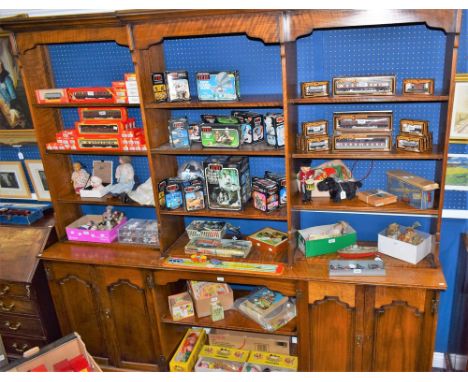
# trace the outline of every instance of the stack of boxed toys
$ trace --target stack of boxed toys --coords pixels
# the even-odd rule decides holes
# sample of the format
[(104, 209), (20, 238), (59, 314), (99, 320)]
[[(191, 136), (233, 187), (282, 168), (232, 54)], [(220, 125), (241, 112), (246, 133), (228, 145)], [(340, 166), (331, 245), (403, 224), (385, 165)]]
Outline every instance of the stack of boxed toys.
[(99, 108), (78, 108), (79, 121), (75, 122), (75, 128), (64, 130), (56, 134), (56, 142), (47, 143), (46, 148), (49, 150), (75, 150), (80, 151), (84, 150), (133, 151), (145, 151), (146, 147), (143, 129), (135, 127), (135, 119), (128, 117), (126, 108), (103, 107)]
[(215, 330), (208, 330), (209, 344), (205, 344), (207, 337), (205, 329), (189, 329), (183, 339), (169, 365), (172, 372), (185, 371), (206, 372), (297, 372), (298, 362), (297, 356), (290, 355), (290, 337), (284, 336), (276, 336), (243, 332)]
[(400, 122), (400, 134), (396, 138), (396, 148), (399, 150), (419, 152), (432, 151), (432, 134), (429, 130), (428, 121), (420, 120), (401, 119)]

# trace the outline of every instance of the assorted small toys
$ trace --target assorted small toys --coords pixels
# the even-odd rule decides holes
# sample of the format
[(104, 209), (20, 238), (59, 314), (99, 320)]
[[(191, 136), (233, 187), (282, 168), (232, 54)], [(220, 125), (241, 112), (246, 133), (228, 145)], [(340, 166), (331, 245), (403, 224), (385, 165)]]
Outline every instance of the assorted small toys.
[(169, 364), (170, 372), (188, 372), (192, 370), (197, 360), (198, 355), (200, 351), (206, 340), (206, 333), (204, 329), (188, 329), (188, 330), (175, 353)]

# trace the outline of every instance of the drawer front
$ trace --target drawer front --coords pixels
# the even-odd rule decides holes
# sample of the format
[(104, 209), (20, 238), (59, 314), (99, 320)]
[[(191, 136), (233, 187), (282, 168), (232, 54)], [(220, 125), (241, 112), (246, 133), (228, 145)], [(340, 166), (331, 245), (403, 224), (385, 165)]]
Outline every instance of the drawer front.
[(38, 314), (36, 307), (33, 301), (22, 300), (9, 298), (0, 298), (0, 313), (14, 313), (34, 315)]
[(30, 299), (32, 294), (31, 286), (29, 284), (9, 282), (10, 281), (4, 281), (0, 280), (0, 298), (7, 297), (20, 297)]
[(44, 335), (43, 329), (40, 320), (38, 319), (21, 316), (2, 314), (0, 314), (0, 333), (3, 334), (21, 335), (41, 337)]
[(47, 345), (46, 341), (42, 340), (32, 339), (26, 339), (21, 337), (7, 336), (2, 335), (3, 340), (5, 349), (7, 354), (16, 355), (22, 355), (26, 351), (36, 346), (41, 347)]

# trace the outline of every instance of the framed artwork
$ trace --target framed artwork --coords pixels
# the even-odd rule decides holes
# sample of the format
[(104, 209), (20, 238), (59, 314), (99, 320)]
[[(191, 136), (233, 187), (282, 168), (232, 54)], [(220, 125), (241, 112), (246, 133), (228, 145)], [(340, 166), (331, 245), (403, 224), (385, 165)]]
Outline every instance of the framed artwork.
[(31, 198), (31, 195), (26, 177), (25, 176), (21, 162), (0, 162), (0, 197), (4, 198), (19, 199), (27, 199)]
[(31, 181), (34, 187), (35, 192), (38, 200), (45, 201), (50, 201), (51, 199), (50, 195), (49, 188), (45, 174), (42, 161), (40, 160), (25, 160), (25, 162), (29, 175)]
[(447, 166), (446, 175), (445, 189), (450, 190), (468, 191), (468, 154), (448, 154), (448, 162)]
[(33, 127), (25, 90), (18, 65), (14, 56), (9, 34), (0, 31), (0, 143), (11, 144), (30, 142), (35, 142), (35, 137)]
[(450, 142), (455, 143), (468, 143), (468, 73), (463, 74), (457, 74), (456, 77), (454, 101), (452, 113), (450, 132)]

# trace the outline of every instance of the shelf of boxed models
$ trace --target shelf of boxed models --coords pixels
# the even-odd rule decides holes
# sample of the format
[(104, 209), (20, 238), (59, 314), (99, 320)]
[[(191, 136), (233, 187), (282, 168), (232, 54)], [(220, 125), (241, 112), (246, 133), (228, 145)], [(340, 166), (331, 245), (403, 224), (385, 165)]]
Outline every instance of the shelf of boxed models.
[(154, 208), (153, 206), (143, 205), (133, 201), (130, 201), (125, 203), (121, 201), (118, 197), (112, 197), (112, 195), (108, 194), (100, 198), (93, 198), (89, 197), (85, 198), (73, 193), (71, 194), (60, 196), (56, 199), (59, 203), (70, 204), (103, 205), (106, 206), (110, 205), (114, 206), (137, 207), (147, 207)]
[(34, 104), (34, 107), (41, 108), (73, 108), (94, 107), (107, 107), (105, 108), (112, 107), (140, 107), (140, 104), (136, 103), (120, 103), (98, 102), (69, 102), (67, 103), (60, 103), (38, 104), (39, 103)]
[(394, 149), (393, 147), (391, 151), (357, 151), (350, 150), (349, 152), (328, 150), (304, 153), (293, 153), (291, 157), (301, 159), (320, 159), (324, 158), (341, 159), (379, 159), (388, 160), (392, 159), (397, 160), (436, 160), (443, 159), (444, 154), (439, 149), (438, 145), (433, 145), (432, 151), (422, 152), (413, 152)]
[(336, 96), (322, 97), (294, 98), (289, 100), (289, 104), (339, 104), (362, 103), (397, 103), (420, 102), (444, 102), (448, 101), (449, 97), (448, 95), (396, 95), (391, 96)]
[(239, 331), (243, 331), (259, 333), (264, 333), (281, 335), (294, 336), (297, 334), (296, 325), (296, 319), (293, 319), (284, 326), (273, 332), (267, 331), (251, 319), (246, 317), (235, 309), (231, 309), (224, 312), (224, 319), (222, 320), (213, 322), (212, 317), (210, 316), (199, 318), (194, 316), (175, 321), (172, 318), (171, 314), (168, 312), (162, 316), (161, 320), (165, 323), (187, 326), (203, 327), (223, 329)]
[(182, 148), (173, 148), (170, 143), (166, 143), (150, 151), (153, 153), (168, 155), (233, 155), (244, 156), (242, 155), (251, 156), (284, 156), (284, 148), (275, 148), (272, 146), (268, 145), (264, 142), (256, 144), (247, 144), (241, 145), (238, 149), (216, 148), (203, 148), (201, 143), (192, 143), (191, 148), (190, 149)]
[(200, 216), (222, 218), (231, 218), (263, 220), (287, 221), (287, 212), (286, 207), (281, 208), (268, 213), (264, 212), (253, 207), (251, 203), (248, 203), (243, 210), (239, 211), (225, 210), (216, 210), (208, 209), (193, 211), (187, 211), (183, 209), (170, 210), (168, 209), (161, 209), (160, 212), (163, 215)]
[(434, 208), (430, 209), (418, 209), (411, 206), (407, 203), (399, 201), (395, 203), (377, 207), (368, 204), (356, 198), (349, 200), (343, 200), (339, 202), (335, 202), (329, 198), (325, 197), (313, 197), (311, 202), (303, 202), (299, 194), (293, 195), (291, 207), (294, 210), (310, 211), (353, 212), (386, 213), (420, 215), (432, 215), (437, 216), (438, 210)]
[[(282, 262), (285, 262), (287, 259), (287, 250), (284, 251), (277, 254), (273, 254), (262, 251), (253, 245), (249, 255), (245, 258), (241, 258), (239, 259), (227, 257), (207, 256), (210, 258), (216, 258), (220, 260), (232, 261), (251, 262), (267, 264)], [(175, 241), (165, 254), (165, 255), (175, 257), (190, 257), (190, 255), (185, 254), (184, 248), (190, 240), (186, 232), (180, 238)]]
[(146, 156), (148, 151), (144, 151), (116, 150), (101, 150), (95, 149), (93, 150), (46, 150), (47, 154), (59, 154), (82, 155), (96, 155), (115, 156), (119, 156), (123, 155), (128, 156)]
[(282, 95), (252, 95), (248, 96), (242, 96), (240, 100), (236, 101), (201, 101), (197, 99), (193, 99), (187, 102), (171, 102), (149, 103), (145, 104), (145, 108), (150, 109), (204, 109), (227, 108), (235, 109), (238, 108), (282, 108), (283, 104)]

